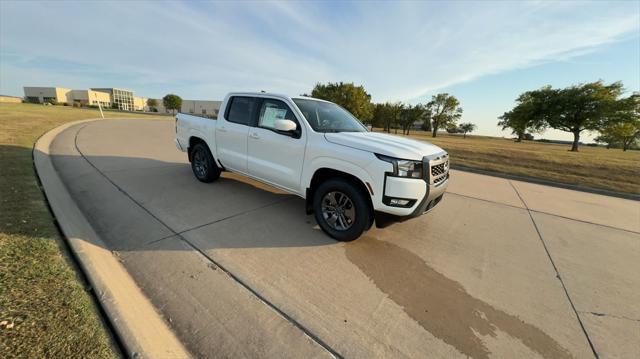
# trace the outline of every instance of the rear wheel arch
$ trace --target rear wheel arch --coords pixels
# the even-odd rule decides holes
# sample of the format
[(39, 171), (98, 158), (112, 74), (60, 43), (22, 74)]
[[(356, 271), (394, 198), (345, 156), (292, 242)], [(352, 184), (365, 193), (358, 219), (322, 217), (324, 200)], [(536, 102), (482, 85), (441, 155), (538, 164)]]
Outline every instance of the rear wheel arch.
[(189, 139), (188, 150), (187, 150), (189, 162), (193, 161), (192, 160), (192, 150), (196, 144), (200, 143), (204, 144), (211, 152), (211, 150), (206, 142), (206, 141), (199, 137), (195, 136), (191, 136)]

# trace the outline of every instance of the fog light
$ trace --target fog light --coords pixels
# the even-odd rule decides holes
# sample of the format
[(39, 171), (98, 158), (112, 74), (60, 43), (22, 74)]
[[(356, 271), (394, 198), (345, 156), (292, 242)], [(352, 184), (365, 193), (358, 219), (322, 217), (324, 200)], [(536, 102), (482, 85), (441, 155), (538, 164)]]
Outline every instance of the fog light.
[(413, 206), (416, 202), (416, 200), (414, 199), (395, 198), (393, 197), (383, 196), (383, 200), (382, 201), (385, 205), (394, 207), (409, 208)]
[(404, 199), (400, 199), (392, 198), (390, 201), (390, 205), (397, 206), (406, 206), (409, 202), (409, 200)]

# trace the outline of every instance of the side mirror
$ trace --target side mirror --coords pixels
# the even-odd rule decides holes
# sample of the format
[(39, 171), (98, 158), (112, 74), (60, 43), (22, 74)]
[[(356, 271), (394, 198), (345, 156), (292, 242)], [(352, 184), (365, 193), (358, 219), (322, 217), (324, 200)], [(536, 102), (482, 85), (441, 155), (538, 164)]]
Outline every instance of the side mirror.
[(282, 119), (279, 119), (275, 120), (274, 125), (276, 130), (286, 132), (290, 132), (295, 131), (297, 127), (296, 123), (290, 120)]

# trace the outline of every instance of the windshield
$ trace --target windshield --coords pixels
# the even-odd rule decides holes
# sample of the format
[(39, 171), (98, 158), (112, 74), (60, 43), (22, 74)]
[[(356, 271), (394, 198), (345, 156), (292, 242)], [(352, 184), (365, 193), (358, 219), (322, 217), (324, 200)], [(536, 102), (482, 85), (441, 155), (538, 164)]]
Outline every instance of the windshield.
[(348, 111), (333, 103), (307, 99), (292, 99), (299, 108), (315, 132), (367, 132), (366, 127)]

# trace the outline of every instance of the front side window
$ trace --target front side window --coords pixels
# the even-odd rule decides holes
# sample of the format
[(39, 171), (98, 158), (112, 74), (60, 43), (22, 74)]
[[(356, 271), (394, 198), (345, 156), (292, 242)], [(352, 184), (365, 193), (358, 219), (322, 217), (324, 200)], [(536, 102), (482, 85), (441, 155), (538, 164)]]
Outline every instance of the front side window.
[(282, 101), (269, 99), (265, 99), (262, 104), (259, 115), (258, 123), (258, 127), (261, 127), (275, 130), (275, 120), (290, 120), (296, 123), (298, 123), (291, 109)]
[(227, 114), (226, 119), (227, 121), (245, 125), (249, 125), (252, 121), (252, 118), (254, 118), (256, 107), (257, 102), (255, 98), (235, 96), (231, 98), (231, 102)]
[(368, 131), (364, 125), (350, 113), (343, 108), (333, 103), (308, 99), (292, 99), (299, 108), (314, 131), (323, 133), (330, 132), (366, 132)]

